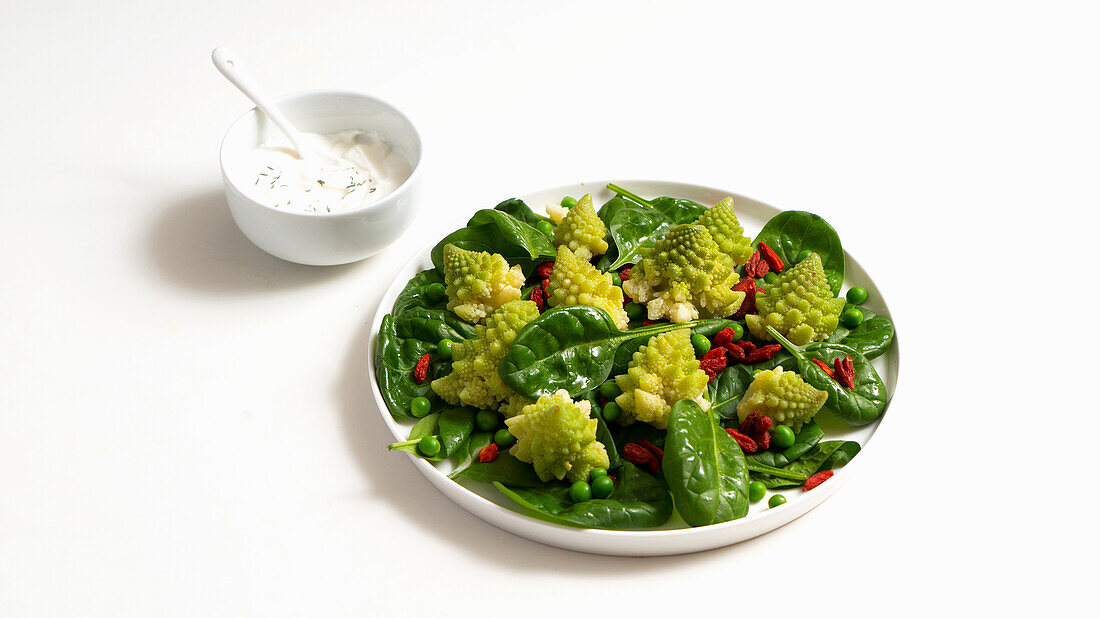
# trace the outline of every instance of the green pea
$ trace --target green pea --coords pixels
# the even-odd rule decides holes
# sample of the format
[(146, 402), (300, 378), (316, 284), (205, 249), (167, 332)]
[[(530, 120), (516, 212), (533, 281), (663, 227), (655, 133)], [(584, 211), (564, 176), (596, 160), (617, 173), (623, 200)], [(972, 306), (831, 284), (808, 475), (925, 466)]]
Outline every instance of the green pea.
[(775, 427), (773, 431), (772, 442), (778, 448), (786, 449), (794, 444), (796, 437), (794, 432), (789, 426), (780, 424)]
[(595, 479), (608, 475), (608, 471), (604, 468), (600, 467), (593, 467), (590, 472), (589, 477), (591, 481), (595, 481)]
[(549, 221), (541, 220), (535, 224), (536, 229), (544, 234), (548, 235), (552, 235), (553, 231), (553, 226)]
[(413, 417), (418, 418), (422, 418), (428, 415), (431, 409), (431, 401), (424, 397), (415, 397), (410, 402), (410, 411)]
[(749, 484), (749, 498), (752, 503), (759, 502), (765, 496), (767, 489), (763, 482), (758, 481), (754, 481)]
[(606, 399), (612, 400), (622, 394), (622, 390), (614, 380), (610, 380), (603, 383), (599, 388), (599, 395)]
[(810, 257), (813, 252), (808, 249), (804, 249), (797, 254), (796, 259), (797, 262), (800, 262)]
[(489, 431), (495, 429), (499, 422), (499, 415), (495, 412), (487, 410), (479, 410), (475, 417), (475, 424), (481, 431)]
[(864, 317), (862, 311), (855, 307), (851, 307), (843, 312), (841, 315), (840, 320), (847, 328), (854, 328), (858, 326), (862, 323)]
[(605, 422), (612, 422), (618, 419), (621, 413), (621, 408), (615, 401), (610, 401), (603, 406), (602, 414)]
[(774, 508), (786, 503), (786, 499), (783, 495), (779, 494), (775, 494), (768, 500), (768, 504), (769, 508)]
[(423, 455), (427, 457), (433, 457), (439, 454), (441, 447), (439, 439), (434, 436), (425, 436), (418, 442), (417, 449)]
[(509, 448), (516, 443), (516, 437), (506, 428), (502, 428), (495, 433), (493, 437), (493, 442), (497, 444), (500, 448), (505, 449)]
[(846, 298), (849, 303), (858, 305), (861, 304), (867, 300), (868, 296), (867, 290), (865, 288), (857, 286), (849, 289), (846, 294)]
[(622, 287), (622, 281), (621, 277), (618, 272), (612, 271), (612, 281), (614, 286)]
[(439, 360), (450, 360), (453, 355), (453, 342), (448, 339), (442, 339), (437, 346), (437, 356)]
[(694, 348), (696, 357), (701, 357), (711, 350), (711, 341), (701, 334), (692, 334), (690, 339), (691, 343)]
[(446, 287), (444, 284), (436, 282), (429, 285), (427, 288), (425, 293), (429, 300), (433, 302), (438, 302), (442, 300), (446, 297)]
[(592, 496), (599, 499), (603, 499), (609, 497), (613, 491), (614, 487), (614, 481), (606, 474), (593, 479), (591, 486), (591, 492)]
[(777, 273), (773, 272), (768, 272), (764, 278), (765, 283), (769, 284), (773, 284), (777, 281), (779, 277)]
[(744, 334), (744, 330), (741, 324), (735, 323), (729, 327), (733, 330), (733, 335), (732, 342), (740, 341)]
[(575, 198), (568, 196), (562, 198), (560, 205), (570, 209), (577, 205), (577, 201)]
[(645, 313), (645, 308), (640, 304), (632, 302), (627, 304), (624, 309), (630, 321), (642, 320)]
[(592, 488), (586, 481), (576, 481), (571, 486), (569, 492), (570, 498), (577, 503), (589, 500), (592, 496)]

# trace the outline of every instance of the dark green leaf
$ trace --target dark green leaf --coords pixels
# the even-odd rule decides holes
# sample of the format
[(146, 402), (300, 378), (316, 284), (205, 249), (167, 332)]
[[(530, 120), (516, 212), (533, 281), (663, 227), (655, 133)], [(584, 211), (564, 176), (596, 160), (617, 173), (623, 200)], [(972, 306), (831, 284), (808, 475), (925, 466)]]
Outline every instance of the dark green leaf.
[(853, 305), (849, 303), (844, 308), (858, 307), (864, 316), (863, 322), (853, 329), (846, 328), (843, 324), (839, 324), (837, 328), (827, 340), (827, 342), (844, 344), (858, 351), (869, 360), (876, 358), (882, 354), (888, 349), (894, 338), (894, 326), (889, 319), (865, 307)]
[(747, 514), (749, 505), (748, 491), (749, 477), (744, 456), (736, 441), (719, 426), (712, 415), (701, 410), (695, 402), (683, 399), (673, 406), (670, 414), (662, 464), (665, 479), (673, 496), (677, 510), (686, 523), (692, 526), (702, 526), (741, 518)]
[(512, 216), (516, 219), (534, 228), (538, 222), (548, 220), (544, 217), (541, 217), (534, 213), (530, 207), (525, 202), (518, 198), (512, 198), (499, 203), (494, 209), (504, 212)]
[(418, 443), (421, 438), (435, 434), (438, 424), (440, 413), (436, 412), (428, 415), (420, 419), (414, 424), (406, 441), (395, 443), (388, 446), (389, 450), (398, 450), (410, 453), (422, 457), (417, 448)]
[(628, 205), (617, 208), (608, 227), (610, 235), (618, 251), (618, 257), (608, 268), (613, 270), (620, 268), (626, 264), (638, 262), (642, 248), (654, 246), (656, 242), (672, 224), (668, 218), (656, 210), (646, 206), (634, 205)]
[(569, 497), (569, 487), (563, 484), (545, 485), (528, 489), (506, 486), (500, 482), (493, 483), (503, 494), (526, 509), (534, 517), (555, 523), (577, 527), (616, 530), (634, 530), (658, 527), (664, 524), (671, 515), (673, 506), (668, 491), (657, 477), (642, 471), (629, 462), (624, 462), (615, 484), (615, 489), (608, 499), (593, 499), (574, 504)]
[(615, 441), (606, 422), (603, 417), (601, 406), (599, 404), (598, 387), (583, 395), (590, 403), (593, 417), (597, 419), (597, 427), (596, 434), (597, 440), (603, 444), (608, 455), (609, 459), (608, 470), (618, 468), (622, 463)]
[(531, 226), (500, 210), (484, 209), (477, 212), (469, 221), (466, 227), (450, 234), (436, 245), (431, 252), (432, 262), (439, 271), (443, 271), (443, 249), (448, 244), (453, 244), (464, 249), (500, 254), (512, 265), (520, 264), (527, 273), (541, 261), (555, 259), (556, 250), (549, 237), (543, 234)]
[(430, 380), (426, 380), (421, 384), (416, 384), (412, 379), (412, 371), (416, 363), (422, 356), (435, 350), (435, 344), (413, 339), (404, 339), (398, 336), (394, 319), (388, 315), (383, 318), (375, 345), (376, 376), (380, 391), (391, 415), (398, 419), (410, 417), (409, 406), (412, 399), (420, 396), (437, 399), (430, 387)]
[(492, 440), (492, 432), (474, 432), (467, 441), (460, 446), (452, 456), (453, 457), (455, 466), (449, 476), (453, 479), (464, 470), (478, 460), (478, 456), (481, 450), (489, 444)]
[(477, 410), (471, 407), (457, 407), (441, 411), (438, 423), (439, 427), (440, 440), (442, 447), (440, 457), (446, 458), (452, 455), (467, 441), (473, 430)]
[(658, 197), (647, 200), (628, 190), (613, 184), (609, 184), (608, 188), (623, 197), (635, 203), (653, 208), (668, 218), (673, 225), (691, 223), (698, 219), (708, 208), (692, 200), (670, 197)]
[(845, 256), (839, 237), (834, 229), (820, 216), (805, 211), (784, 211), (767, 222), (753, 243), (765, 242), (775, 251), (786, 265), (794, 265), (799, 252), (806, 249), (819, 253), (834, 296), (840, 292), (844, 277), (845, 267)]
[(500, 482), (512, 487), (538, 487), (544, 485), (535, 472), (531, 465), (518, 460), (507, 451), (501, 451), (494, 461), (486, 463), (476, 462), (465, 468), (449, 474), (452, 479), (464, 479), (487, 483)]
[(817, 358), (832, 368), (834, 359), (852, 355), (855, 370), (854, 389), (848, 389), (826, 374), (815, 364), (809, 361), (799, 361), (799, 371), (805, 380), (814, 387), (829, 393), (825, 408), (830, 410), (839, 418), (853, 425), (865, 425), (875, 420), (884, 411), (887, 400), (887, 393), (885, 385), (870, 362), (856, 350), (841, 344), (815, 343), (804, 348), (804, 354), (809, 358)]
[[(753, 480), (761, 481), (770, 489), (785, 487), (801, 486), (810, 476), (819, 471), (841, 466), (848, 461), (860, 450), (858, 443), (852, 441), (834, 440), (819, 443), (807, 452), (798, 460), (777, 470), (767, 470), (765, 466), (753, 462), (749, 464)], [(781, 477), (780, 473), (798, 476), (797, 480)]]
[(711, 403), (711, 411), (723, 418), (736, 420), (737, 414), (737, 405), (753, 379), (751, 366), (743, 365), (734, 365), (722, 371), (709, 386), (708, 392)]

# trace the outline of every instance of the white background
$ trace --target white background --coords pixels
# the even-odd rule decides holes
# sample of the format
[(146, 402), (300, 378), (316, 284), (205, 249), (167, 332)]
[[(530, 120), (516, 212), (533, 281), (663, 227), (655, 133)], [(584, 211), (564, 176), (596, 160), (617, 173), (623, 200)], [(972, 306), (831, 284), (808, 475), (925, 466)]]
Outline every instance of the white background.
[[(1095, 577), (1097, 468), (1090, 454), (1096, 387), (1081, 349), (1095, 339), (1095, 236), (1100, 133), (1097, 20), (1087, 3), (623, 3), (231, 2), (5, 2), (0, 9), (0, 259), (0, 616), (237, 616), (432, 615), (593, 613), (624, 616), (718, 602), (720, 612), (879, 614), (1083, 610)], [(473, 210), (537, 188), (602, 177), (652, 177), (723, 187), (778, 206), (820, 212), (888, 294), (902, 341), (902, 375), (889, 419), (853, 480), (818, 510), (764, 537), (723, 549), (672, 558), (611, 559), (549, 548), (506, 534), (468, 515), (432, 489), (401, 454), (390, 453), (366, 375), (367, 327), (382, 289), (411, 250), (455, 227)], [(414, 230), (379, 257), (346, 267), (306, 268), (268, 257), (240, 235), (225, 209), (216, 156), (221, 132), (250, 105), (213, 70), (208, 52), (220, 44), (234, 47), (273, 94), (331, 86), (375, 93), (407, 111), (420, 128), (427, 148), (423, 215)]]

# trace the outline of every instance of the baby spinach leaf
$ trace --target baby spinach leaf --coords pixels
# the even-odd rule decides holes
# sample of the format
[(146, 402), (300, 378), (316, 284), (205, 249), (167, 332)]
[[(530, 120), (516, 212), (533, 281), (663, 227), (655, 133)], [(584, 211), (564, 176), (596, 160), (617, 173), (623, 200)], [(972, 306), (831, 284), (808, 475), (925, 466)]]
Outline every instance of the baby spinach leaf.
[(520, 461), (506, 451), (501, 451), (493, 461), (485, 463), (475, 462), (465, 468), (452, 472), (449, 477), (455, 480), (462, 479), (489, 483), (500, 482), (512, 487), (538, 487), (546, 484), (538, 478), (532, 465)]
[(548, 219), (538, 216), (524, 201), (518, 198), (510, 198), (495, 206), (494, 210), (502, 211), (510, 215), (516, 219), (534, 228), (540, 222)]
[(476, 333), (474, 326), (464, 321), (452, 312), (441, 309), (429, 309), (417, 307), (413, 307), (408, 309), (394, 318), (397, 335), (402, 338), (411, 338), (429, 342), (438, 342), (445, 338), (456, 342), (475, 337)]
[(610, 235), (614, 242), (618, 252), (616, 260), (607, 267), (612, 270), (620, 268), (626, 264), (638, 262), (642, 249), (653, 247), (657, 241), (672, 224), (667, 217), (654, 209), (638, 205), (626, 205), (617, 209), (608, 227)]
[(708, 393), (711, 403), (711, 411), (725, 419), (737, 419), (737, 405), (753, 379), (751, 366), (742, 365), (734, 365), (722, 371), (708, 387)]
[(748, 464), (753, 480), (758, 480), (771, 489), (786, 487), (800, 486), (816, 472), (842, 466), (858, 453), (861, 447), (855, 441), (834, 440), (819, 443), (803, 455), (800, 459), (782, 467), (772, 467), (750, 460)]
[(736, 441), (719, 426), (712, 415), (701, 410), (694, 401), (681, 400), (674, 405), (670, 413), (662, 467), (677, 509), (684, 521), (693, 526), (702, 526), (741, 518), (747, 514), (749, 505), (748, 491), (749, 477), (745, 458)]
[[(621, 343), (615, 353), (611, 375), (620, 375), (626, 372), (628, 364), (641, 346), (646, 345), (652, 335), (648, 337), (637, 337), (629, 339)], [(709, 339), (724, 328), (734, 323), (730, 320), (717, 318), (719, 319), (708, 319), (696, 320), (690, 323), (692, 334), (701, 334)], [(636, 329), (626, 332), (635, 332), (641, 329)], [(687, 326), (686, 323), (680, 326)]]
[(608, 189), (637, 203), (651, 207), (667, 217), (673, 225), (695, 222), (708, 208), (691, 200), (669, 197), (659, 197), (647, 200), (625, 189), (614, 184), (607, 184)]
[(815, 421), (811, 420), (805, 424), (797, 435), (793, 445), (782, 451), (767, 451), (746, 455), (747, 460), (751, 462), (778, 468), (782, 468), (799, 459), (823, 438), (824, 432)]
[(844, 441), (838, 448), (829, 455), (819, 469), (822, 470), (830, 470), (844, 466), (847, 463), (861, 450), (861, 446), (857, 442), (851, 441)]
[(476, 212), (465, 228), (460, 229), (447, 236), (432, 249), (431, 258), (434, 266), (441, 272), (443, 271), (443, 249), (448, 244), (453, 244), (464, 249), (500, 254), (512, 265), (520, 264), (528, 274), (539, 262), (552, 259), (556, 256), (556, 250), (549, 237), (511, 215), (500, 210), (484, 209)]
[[(767, 330), (797, 360), (798, 370), (807, 383), (830, 394), (824, 407), (834, 412), (838, 417), (852, 425), (865, 425), (875, 420), (885, 410), (887, 398), (886, 387), (870, 362), (856, 350), (844, 345), (831, 343), (814, 343), (804, 347), (795, 345), (769, 326)], [(809, 359), (816, 358), (832, 368), (834, 359), (852, 356), (855, 372), (854, 389), (848, 389), (832, 378)]]
[(864, 321), (852, 330), (840, 323), (826, 342), (844, 344), (860, 352), (869, 360), (876, 358), (885, 352), (891, 344), (894, 338), (894, 327), (891, 321), (884, 316), (878, 314), (867, 308), (846, 303), (845, 310), (856, 306), (864, 314)]
[[(403, 338), (398, 335), (395, 320), (389, 314), (383, 318), (375, 346), (376, 376), (380, 391), (390, 413), (396, 418), (410, 418), (410, 402), (413, 398), (422, 396), (439, 401), (430, 387), (430, 380), (426, 380), (421, 384), (416, 384), (412, 379), (412, 371), (416, 363), (422, 356), (435, 350), (435, 344), (420, 340)], [(433, 369), (439, 370), (440, 363)]]
[(492, 440), (492, 432), (474, 432), (467, 441), (462, 444), (451, 456), (455, 459), (454, 463), (455, 467), (449, 475), (453, 479), (464, 470), (478, 460), (478, 456), (481, 450), (489, 444)]
[(656, 334), (678, 329), (695, 327), (695, 322), (680, 324), (661, 323), (624, 332), (619, 330), (607, 312), (600, 308), (580, 305), (551, 309), (523, 327), (501, 361), (498, 369), (502, 380), (520, 395), (533, 398), (565, 388), (574, 398), (606, 381), (615, 362), (616, 351), (623, 342), (640, 337), (648, 338)]
[(786, 265), (794, 265), (799, 252), (807, 249), (819, 254), (834, 296), (840, 292), (845, 273), (845, 256), (839, 237), (834, 229), (820, 216), (805, 211), (785, 211), (770, 219), (755, 239), (753, 243), (765, 242), (774, 250)]
[(651, 528), (663, 525), (671, 516), (673, 505), (668, 491), (657, 477), (642, 471), (629, 462), (624, 462), (616, 481), (614, 490), (610, 497), (575, 503), (570, 499), (568, 486), (562, 484), (544, 485), (527, 489), (507, 486), (500, 482), (493, 483), (503, 494), (526, 509), (534, 517), (550, 522), (577, 527), (616, 530), (633, 530)]
[(399, 450), (420, 456), (417, 446), (421, 438), (435, 434), (438, 424), (440, 413), (436, 412), (428, 415), (420, 419), (414, 424), (406, 441), (394, 443), (388, 446), (388, 450)]
[(609, 459), (608, 470), (618, 468), (622, 463), (621, 459), (616, 446), (615, 441), (603, 416), (601, 408), (599, 404), (598, 388), (590, 391), (583, 396), (590, 402), (593, 417), (597, 419), (597, 425), (596, 434), (597, 440), (603, 444), (607, 453)]
[(440, 413), (438, 424), (441, 446), (441, 458), (447, 458), (454, 454), (462, 444), (466, 442), (472, 433), (477, 410), (471, 407), (457, 407), (444, 410)]

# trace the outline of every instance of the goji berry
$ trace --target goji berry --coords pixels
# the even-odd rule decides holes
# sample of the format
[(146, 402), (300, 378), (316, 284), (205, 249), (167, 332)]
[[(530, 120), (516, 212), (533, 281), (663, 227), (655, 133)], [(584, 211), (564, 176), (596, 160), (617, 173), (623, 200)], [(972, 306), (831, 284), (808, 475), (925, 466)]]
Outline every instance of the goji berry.
[(488, 463), (493, 461), (497, 458), (498, 452), (498, 445), (495, 443), (491, 443), (479, 450), (478, 457), (479, 462), (484, 463)]
[(769, 431), (773, 423), (772, 419), (765, 415), (761, 415), (759, 411), (755, 410), (747, 416), (745, 420), (741, 423), (739, 428), (741, 433), (748, 436), (757, 444), (758, 448), (765, 450), (770, 447), (771, 436)]
[(757, 268), (761, 262), (759, 251), (754, 251), (745, 265), (745, 273), (746, 277), (756, 277)]
[(742, 340), (735, 343), (738, 347), (740, 347), (747, 353), (751, 353), (756, 349), (756, 345), (749, 341), (746, 340)]
[(413, 370), (413, 379), (416, 384), (422, 384), (427, 377), (427, 372), (430, 362), (430, 354), (424, 354), (418, 361)]
[(537, 266), (535, 270), (535, 274), (540, 278), (544, 279), (548, 279), (553, 271), (554, 263), (553, 261), (544, 261)]
[(647, 326), (659, 323), (659, 321), (657, 320), (644, 320), (641, 325), (643, 326)]
[(545, 310), (545, 303), (547, 296), (545, 289), (540, 286), (535, 286), (530, 293), (530, 300), (535, 303), (540, 313)]
[(818, 472), (808, 478), (803, 485), (803, 491), (809, 491), (815, 488), (830, 478), (834, 475), (834, 471), (830, 470)]
[(640, 445), (651, 453), (660, 460), (663, 460), (663, 450), (651, 442), (645, 439), (640, 439), (635, 442)]
[(773, 344), (760, 347), (748, 353), (745, 362), (748, 364), (752, 364), (772, 359), (782, 348), (782, 344)]
[(831, 378), (835, 380), (836, 378), (833, 369), (829, 367), (826, 363), (816, 358), (811, 358), (811, 361), (816, 365)]
[(656, 475), (660, 470), (660, 462), (655, 455), (644, 447), (636, 443), (628, 443), (623, 448), (623, 459), (638, 466), (646, 469)]
[(745, 297), (737, 311), (731, 319), (738, 320), (749, 314), (755, 314), (757, 310), (756, 305), (756, 301), (757, 285), (751, 277), (747, 276), (740, 280), (731, 289), (735, 291), (740, 291), (745, 293)]
[[(706, 355), (699, 361), (700, 367), (709, 377), (708, 383), (713, 382), (717, 375), (727, 367), (728, 363), (728, 359), (725, 353), (725, 348), (716, 348), (720, 352), (720, 356), (707, 357)], [(708, 355), (712, 354), (708, 351)]]
[(622, 269), (619, 274), (622, 281), (626, 281), (630, 280), (631, 270), (632, 266), (627, 266)]
[(735, 364), (744, 362), (746, 358), (746, 353), (744, 349), (732, 342), (724, 346), (731, 361)]
[(777, 272), (781, 272), (785, 266), (783, 262), (773, 249), (764, 242), (760, 241), (758, 245), (762, 258), (768, 265), (771, 271)]
[(835, 379), (843, 386), (849, 389), (854, 389), (854, 362), (850, 356), (846, 356), (844, 359), (838, 358), (834, 359), (834, 367)]
[(732, 428), (727, 428), (726, 432), (737, 441), (738, 445), (744, 453), (749, 454), (757, 452), (758, 447), (755, 441), (750, 437)]
[(719, 331), (714, 337), (712, 341), (713, 348), (723, 347), (728, 343), (732, 342), (734, 334), (733, 328), (727, 327)]

